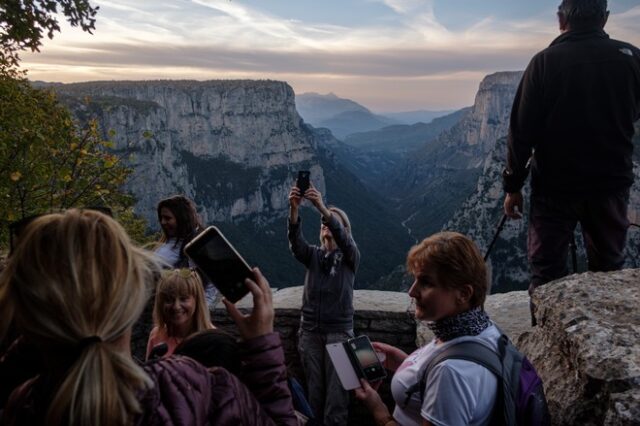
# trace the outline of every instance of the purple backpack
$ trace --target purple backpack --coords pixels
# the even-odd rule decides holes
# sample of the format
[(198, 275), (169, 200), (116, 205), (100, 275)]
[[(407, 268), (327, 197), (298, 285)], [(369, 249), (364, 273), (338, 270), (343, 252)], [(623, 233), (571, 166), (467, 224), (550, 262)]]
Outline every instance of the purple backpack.
[(498, 379), (498, 394), (491, 421), (491, 425), (510, 425), (545, 426), (550, 425), (550, 417), (541, 379), (533, 366), (525, 356), (515, 348), (506, 335), (502, 334), (498, 342), (498, 353), (479, 342), (471, 341), (464, 341), (450, 346), (434, 357), (419, 373), (420, 381), (406, 390), (407, 397), (405, 405), (413, 393), (420, 391), (420, 400), (423, 400), (429, 371), (438, 364), (447, 359), (461, 359), (477, 363), (492, 372)]

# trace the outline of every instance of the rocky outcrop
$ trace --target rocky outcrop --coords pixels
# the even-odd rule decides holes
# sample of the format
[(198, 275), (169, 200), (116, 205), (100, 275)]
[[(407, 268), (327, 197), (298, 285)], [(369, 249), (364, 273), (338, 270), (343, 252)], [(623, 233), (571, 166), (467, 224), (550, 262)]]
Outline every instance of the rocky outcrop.
[(519, 338), (518, 345), (533, 362), (545, 384), (545, 389), (555, 425), (637, 425), (640, 418), (640, 310), (640, 270), (626, 270), (613, 273), (589, 273), (571, 276), (536, 289), (533, 300), (537, 307), (536, 315), (539, 326)]
[[(501, 173), (504, 168), (504, 159), (506, 155), (506, 138), (501, 138), (487, 157), (475, 190), (462, 204), (455, 212), (450, 220), (442, 228), (462, 233), (470, 237), (478, 246), (483, 253), (487, 253), (488, 247), (494, 236), (503, 213), (504, 192), (502, 188), (502, 180)], [(528, 215), (528, 209), (524, 210), (522, 220), (508, 220), (501, 231), (488, 260), (492, 273), (492, 283), (493, 291), (507, 291), (517, 289), (524, 289), (528, 287), (529, 273), (527, 262), (526, 247)], [(526, 200), (529, 195), (529, 185), (522, 189)]]
[(475, 187), (486, 157), (492, 150), (497, 140), (507, 134), (510, 110), (522, 72), (501, 72), (487, 76), (481, 83), (472, 108), (460, 121), (449, 130), (442, 133), (436, 140), (426, 144), (420, 149), (408, 156), (408, 160), (398, 168), (396, 174), (389, 180), (385, 190), (399, 198), (399, 210), (406, 220), (405, 225), (412, 229), (414, 235), (425, 236), (439, 230)]

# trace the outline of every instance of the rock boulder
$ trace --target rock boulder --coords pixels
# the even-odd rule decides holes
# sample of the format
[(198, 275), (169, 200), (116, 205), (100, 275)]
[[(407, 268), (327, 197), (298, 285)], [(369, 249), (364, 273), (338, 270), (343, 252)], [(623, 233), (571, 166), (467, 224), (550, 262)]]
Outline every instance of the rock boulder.
[(536, 317), (539, 325), (519, 338), (517, 344), (528, 356), (536, 367), (545, 384), (545, 390), (555, 425), (640, 425), (640, 312), (637, 307), (640, 300), (640, 269), (606, 273), (588, 273), (570, 276), (539, 288), (534, 295), (534, 302), (537, 307)]

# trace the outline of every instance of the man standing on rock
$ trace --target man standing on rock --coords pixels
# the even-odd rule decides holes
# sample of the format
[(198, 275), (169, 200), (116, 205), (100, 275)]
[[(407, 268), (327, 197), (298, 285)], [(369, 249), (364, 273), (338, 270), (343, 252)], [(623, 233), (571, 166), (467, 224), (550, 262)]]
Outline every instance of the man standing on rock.
[(523, 199), (521, 191), (528, 173), (527, 162), (531, 156), (531, 187), (528, 256), (531, 270), (530, 295), (538, 286), (568, 274), (567, 260), (569, 247), (577, 222), (581, 225), (590, 271), (607, 271), (620, 269), (624, 262), (623, 252), (628, 226), (627, 211), (629, 189), (633, 182), (633, 166), (632, 162), (634, 122), (640, 118), (640, 51), (630, 44), (610, 39), (604, 29), (609, 14), (606, 0), (563, 0), (557, 12), (561, 34), (550, 46), (533, 57), (523, 76), (514, 100), (509, 128), (507, 167), (503, 173), (506, 196), (504, 203), (505, 215), (518, 220), (523, 210)]

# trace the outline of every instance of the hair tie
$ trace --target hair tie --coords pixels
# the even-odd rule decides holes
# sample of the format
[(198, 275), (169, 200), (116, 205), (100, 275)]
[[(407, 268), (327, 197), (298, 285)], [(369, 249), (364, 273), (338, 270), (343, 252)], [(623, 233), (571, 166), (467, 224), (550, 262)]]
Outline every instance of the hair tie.
[(102, 338), (99, 336), (95, 335), (83, 338), (78, 342), (77, 346), (79, 351), (83, 351), (86, 348), (96, 343), (100, 343), (103, 342)]

